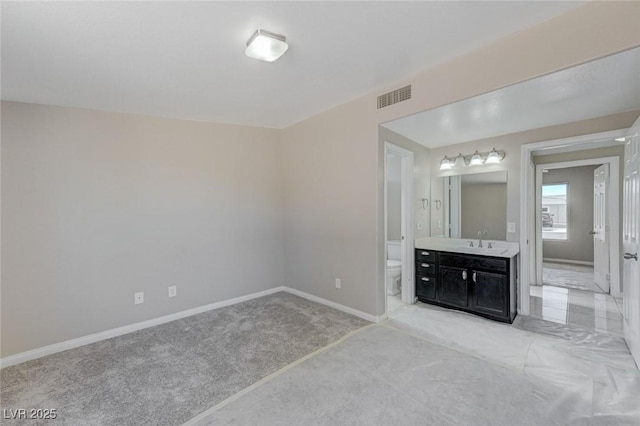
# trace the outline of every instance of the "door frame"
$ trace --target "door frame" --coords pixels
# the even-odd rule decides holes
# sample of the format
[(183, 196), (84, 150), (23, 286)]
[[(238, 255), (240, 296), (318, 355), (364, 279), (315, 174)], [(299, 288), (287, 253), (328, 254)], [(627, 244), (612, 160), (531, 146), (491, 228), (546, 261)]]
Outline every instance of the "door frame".
[[(600, 141), (626, 137), (627, 128), (610, 131), (566, 138), (530, 143), (521, 145), (520, 182), (520, 256), (519, 287), (518, 285), (520, 304), (518, 313), (522, 315), (530, 315), (530, 304), (529, 296), (531, 283), (537, 282), (537, 271), (535, 267), (535, 236), (536, 232), (535, 219), (535, 202), (529, 203), (535, 199), (535, 168), (532, 162), (532, 153), (536, 151), (566, 147), (570, 149), (575, 146)], [(620, 265), (620, 258), (615, 262)], [(528, 245), (530, 240), (532, 244)]]
[(401, 160), (401, 236), (405, 237), (401, 239), (402, 265), (402, 281), (401, 298), (404, 303), (411, 304), (415, 303), (414, 267), (414, 216), (414, 153), (385, 140), (384, 159), (384, 256), (383, 263), (385, 266), (384, 287), (384, 293), (385, 313), (388, 312), (386, 287), (387, 231), (387, 172), (388, 168), (387, 159), (389, 154), (394, 154), (400, 156)]
[[(590, 159), (569, 161), (536, 165), (535, 189), (536, 199), (535, 207), (536, 211), (535, 222), (536, 234), (535, 243), (536, 277), (543, 277), (543, 252), (541, 204), (541, 197), (543, 174), (543, 169), (558, 169), (583, 166), (608, 164), (610, 181), (607, 196), (610, 208), (608, 217), (609, 223), (609, 267), (610, 281), (609, 294), (614, 297), (621, 297), (620, 281), (621, 277), (620, 249), (621, 245), (620, 234), (619, 208), (620, 198), (620, 162), (618, 157), (601, 157)], [(609, 202), (616, 199), (615, 203)], [(615, 268), (616, 262), (619, 267)]]

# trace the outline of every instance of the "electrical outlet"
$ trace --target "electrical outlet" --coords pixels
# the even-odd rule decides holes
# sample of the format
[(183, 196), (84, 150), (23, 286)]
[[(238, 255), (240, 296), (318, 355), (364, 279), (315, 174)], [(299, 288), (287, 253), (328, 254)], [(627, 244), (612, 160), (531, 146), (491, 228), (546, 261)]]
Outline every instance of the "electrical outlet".
[(422, 230), (423, 226), (422, 221), (418, 221), (417, 224), (417, 230)]
[(134, 304), (140, 304), (144, 303), (144, 292), (139, 292), (134, 294)]
[(341, 289), (341, 279), (337, 278), (335, 280), (335, 286), (337, 289)]
[(508, 222), (507, 225), (507, 232), (510, 233), (515, 233), (516, 231), (516, 223), (512, 222)]
[(177, 289), (175, 285), (168, 287), (168, 297), (175, 297), (177, 293)]

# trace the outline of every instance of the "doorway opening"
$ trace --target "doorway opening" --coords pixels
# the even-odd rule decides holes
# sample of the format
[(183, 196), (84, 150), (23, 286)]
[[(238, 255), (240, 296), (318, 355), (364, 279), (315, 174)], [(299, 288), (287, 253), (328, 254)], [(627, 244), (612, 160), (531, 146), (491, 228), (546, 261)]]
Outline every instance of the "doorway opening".
[(619, 251), (620, 239), (619, 227), (620, 201), (620, 160), (623, 154), (623, 145), (611, 146), (604, 151), (616, 156), (596, 157), (602, 150), (591, 148), (558, 155), (548, 151), (533, 152), (532, 160), (535, 168), (535, 278), (528, 293), (532, 315), (549, 321), (622, 336), (622, 301), (621, 297)]
[(384, 196), (384, 220), (386, 269), (385, 274), (385, 310), (387, 314), (407, 304), (411, 304), (416, 295), (412, 280), (414, 259), (413, 246), (414, 236), (413, 225), (413, 207), (412, 203), (414, 159), (413, 152), (407, 150), (385, 141), (384, 177), (385, 181)]

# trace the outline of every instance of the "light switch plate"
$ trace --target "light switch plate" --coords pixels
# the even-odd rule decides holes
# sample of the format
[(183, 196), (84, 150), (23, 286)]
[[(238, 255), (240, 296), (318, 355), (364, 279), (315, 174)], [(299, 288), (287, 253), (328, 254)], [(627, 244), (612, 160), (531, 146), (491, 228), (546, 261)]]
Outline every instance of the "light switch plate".
[(507, 225), (507, 232), (510, 233), (515, 233), (516, 231), (516, 223), (512, 222), (508, 222)]

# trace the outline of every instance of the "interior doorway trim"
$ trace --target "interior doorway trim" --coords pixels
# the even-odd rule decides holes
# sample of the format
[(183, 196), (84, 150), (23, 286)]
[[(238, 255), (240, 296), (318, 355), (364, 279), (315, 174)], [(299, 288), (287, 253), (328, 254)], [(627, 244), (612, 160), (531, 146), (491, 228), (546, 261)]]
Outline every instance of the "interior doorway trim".
[(591, 165), (609, 164), (609, 170), (610, 182), (608, 200), (615, 200), (618, 202), (610, 203), (609, 222), (610, 227), (609, 234), (609, 251), (610, 295), (614, 297), (621, 297), (620, 274), (621, 270), (620, 255), (619, 207), (620, 201), (620, 162), (618, 157), (601, 157), (599, 158), (567, 161), (563, 162), (542, 164), (536, 165), (535, 189), (536, 191), (536, 219), (535, 217), (536, 229), (535, 247), (536, 255), (536, 275), (537, 281), (541, 280), (543, 267), (542, 238), (542, 231), (539, 225), (542, 223), (541, 208), (541, 200), (540, 198), (544, 169), (558, 169)]
[(628, 128), (579, 136), (525, 144), (521, 145), (520, 184), (520, 243), (519, 300), (518, 314), (530, 316), (530, 305), (529, 300), (530, 284), (536, 282), (535, 253), (535, 237), (536, 233), (535, 218), (535, 166), (532, 159), (532, 153), (536, 151), (566, 147), (571, 147), (595, 141), (625, 137)]
[(402, 281), (401, 298), (404, 303), (413, 304), (415, 300), (415, 287), (413, 282), (414, 272), (414, 210), (414, 184), (413, 180), (414, 166), (414, 153), (389, 142), (385, 142), (384, 169), (384, 252), (383, 266), (385, 265), (384, 295), (385, 307), (385, 313), (387, 312), (386, 273), (387, 245), (387, 174), (388, 168), (387, 159), (389, 154), (395, 154), (401, 158), (401, 242), (402, 264)]

